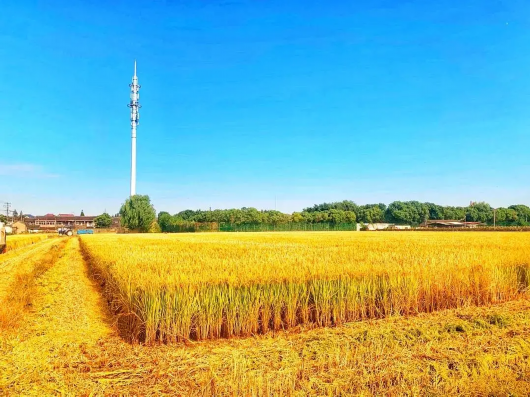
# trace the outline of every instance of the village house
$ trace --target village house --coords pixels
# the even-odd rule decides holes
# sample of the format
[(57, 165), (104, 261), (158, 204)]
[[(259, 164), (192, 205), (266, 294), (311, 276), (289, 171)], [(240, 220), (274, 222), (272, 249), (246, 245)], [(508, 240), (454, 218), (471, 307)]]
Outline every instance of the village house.
[(26, 233), (28, 229), (25, 223), (21, 221), (15, 221), (11, 226), (13, 235), (14, 234), (19, 234)]
[(76, 229), (94, 228), (95, 226), (94, 220), (96, 216), (76, 216), (73, 214), (60, 214), (56, 215), (52, 214), (48, 214), (41, 216), (29, 217), (24, 220), (28, 229), (51, 230), (55, 230), (59, 228), (66, 227)]

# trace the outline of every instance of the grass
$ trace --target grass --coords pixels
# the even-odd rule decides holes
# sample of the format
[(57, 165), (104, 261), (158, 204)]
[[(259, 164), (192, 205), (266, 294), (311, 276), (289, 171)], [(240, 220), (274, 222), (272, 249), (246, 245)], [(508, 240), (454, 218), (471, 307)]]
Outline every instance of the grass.
[(104, 292), (119, 320), (120, 328), (127, 338), (144, 342), (172, 342), (252, 335), (302, 326), (334, 326), (353, 321), (422, 313), (453, 308), (496, 303), (518, 298), (526, 292), (530, 279), (530, 236), (523, 234), (486, 233), (460, 234), (422, 233), (303, 233), (288, 233), (177, 235), (106, 235), (81, 237), (81, 246), (94, 271), (105, 285)]

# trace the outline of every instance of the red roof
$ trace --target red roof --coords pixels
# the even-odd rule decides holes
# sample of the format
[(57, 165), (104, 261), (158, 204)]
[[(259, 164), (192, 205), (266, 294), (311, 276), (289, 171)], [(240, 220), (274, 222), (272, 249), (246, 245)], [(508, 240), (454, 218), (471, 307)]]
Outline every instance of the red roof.
[(54, 214), (47, 214), (43, 216), (37, 216), (32, 219), (39, 220), (55, 220), (55, 218), (56, 218)]
[(48, 215), (41, 216), (37, 216), (31, 219), (34, 220), (73, 220), (82, 221), (80, 220), (88, 221), (92, 221), (96, 217), (94, 216), (76, 216), (72, 214), (61, 214), (57, 216), (56, 216), (52, 214), (46, 214)]

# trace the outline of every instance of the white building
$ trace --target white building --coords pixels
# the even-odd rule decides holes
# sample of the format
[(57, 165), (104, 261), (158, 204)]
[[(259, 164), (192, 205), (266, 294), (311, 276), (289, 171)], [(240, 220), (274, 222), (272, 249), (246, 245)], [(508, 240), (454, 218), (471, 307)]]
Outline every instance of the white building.
[(382, 230), (392, 229), (395, 230), (404, 230), (411, 229), (411, 225), (397, 225), (389, 223), (370, 223), (362, 224), (358, 223), (357, 226), (357, 230), (362, 230), (364, 225), (365, 230), (373, 231)]

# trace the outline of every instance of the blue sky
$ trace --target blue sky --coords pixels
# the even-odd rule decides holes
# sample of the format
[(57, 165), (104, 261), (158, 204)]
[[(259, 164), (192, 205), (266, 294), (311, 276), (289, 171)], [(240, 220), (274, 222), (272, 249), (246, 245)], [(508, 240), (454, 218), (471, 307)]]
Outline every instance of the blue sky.
[(347, 199), (362, 203), (415, 199), (453, 205), (485, 200), (496, 206), (530, 202), (528, 146), (530, 142), (530, 4), (526, 1), (370, 1), (366, 2), (324, 1), (51, 1), (3, 1), (0, 24), (0, 199), (27, 213), (117, 211), (129, 193), (130, 129), (127, 104), (134, 59), (138, 61), (142, 109), (138, 137), (138, 194), (149, 194), (157, 210), (176, 212), (183, 209), (253, 206), (290, 212), (320, 202)]

